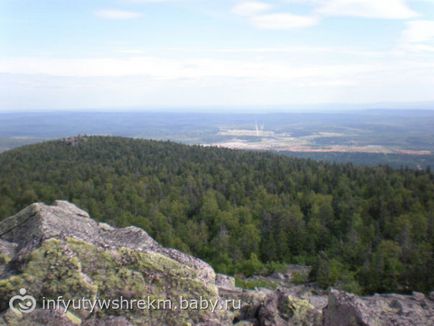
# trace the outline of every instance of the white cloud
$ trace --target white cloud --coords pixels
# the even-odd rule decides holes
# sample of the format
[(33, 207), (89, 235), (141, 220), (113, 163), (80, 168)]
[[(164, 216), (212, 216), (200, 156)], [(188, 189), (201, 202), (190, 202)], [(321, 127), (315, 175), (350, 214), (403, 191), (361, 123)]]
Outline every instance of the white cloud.
[(307, 63), (294, 62), (282, 60), (277, 61), (246, 59), (192, 58), (186, 59), (176, 59), (157, 57), (136, 56), (122, 59), (114, 58), (68, 59), (19, 58), (0, 61), (0, 73), (35, 75), (43, 75), (63, 77), (111, 77), (144, 76), (148, 78), (159, 80), (168, 80), (187, 79), (194, 80), (212, 78), (239, 78), (269, 82), (274, 81), (296, 81), (300, 79), (336, 78), (369, 70), (373, 67), (362, 64), (330, 64), (326, 65)]
[(264, 2), (254, 1), (242, 1), (233, 7), (232, 12), (241, 16), (253, 16), (260, 13), (268, 10), (272, 8), (272, 5), (269, 4)]
[(313, 16), (307, 16), (297, 15), (287, 12), (270, 12), (275, 7), (268, 3), (251, 0), (243, 0), (233, 7), (232, 12), (241, 16), (247, 17), (254, 26), (263, 29), (292, 29), (309, 27), (315, 25), (318, 21), (317, 17)]
[[(270, 105), (328, 103), (393, 102), (433, 101), (432, 86), (434, 82), (432, 71), (434, 63), (418, 64), (414, 62), (396, 61), (384, 61), (367, 64), (327, 65), (305, 63), (301, 64), (250, 60), (231, 61), (206, 59), (196, 60), (191, 59), (183, 61), (157, 58), (137, 58), (133, 60), (105, 59), (67, 60), (19, 59), (15, 62), (6, 62), (0, 65), (0, 84), (4, 85), (4, 91), (0, 93), (0, 108), (78, 108), (99, 107), (103, 108), (136, 106), (140, 107), (169, 105), (176, 106), (228, 105), (232, 107), (236, 105)], [(7, 70), (16, 73), (3, 73), (5, 65), (11, 67)], [(46, 74), (32, 74), (43, 70)], [(132, 70), (137, 67), (137, 76)], [(121, 67), (112, 67), (116, 63)]]
[[(320, 52), (323, 55), (332, 55), (334, 58), (337, 55), (350, 55), (352, 60), (356, 56), (378, 58), (382, 58), (388, 54), (387, 52), (348, 47), (314, 46), (281, 46), (277, 47), (246, 47), (242, 48), (230, 47), (212, 48), (190, 47), (192, 48), (183, 47), (165, 48), (164, 51), (170, 51), (176, 53), (184, 52), (197, 54), (200, 53), (210, 54), (208, 53), (227, 54), (244, 54), (248, 55), (255, 54), (268, 54), (272, 55), (277, 54), (284, 54), (299, 55), (304, 58), (308, 55), (313, 55), (317, 57)], [(130, 48), (132, 49), (122, 49), (116, 52), (126, 54), (130, 54), (134, 55), (147, 53), (145, 49)]]
[(432, 92), (434, 60), (418, 60), (419, 56), (377, 58), (361, 61), (324, 60), (323, 53), (320, 61), (305, 55), (293, 59), (286, 55), (274, 61), (272, 54), (262, 53), (260, 59), (255, 55), (246, 55), (236, 59), (224, 57), (194, 57), (180, 58), (161, 56), (141, 56), (122, 58), (74, 58), (70, 59), (39, 57), (0, 59), (0, 84), (5, 85), (5, 91), (0, 93), (0, 107), (97, 107), (159, 105), (248, 105), (267, 105), (291, 103), (342, 102), (420, 101), (434, 100)]
[(296, 15), (288, 13), (275, 13), (273, 14), (256, 15), (251, 18), (252, 23), (259, 28), (268, 29), (288, 29), (303, 28), (310, 27), (318, 23), (318, 19), (313, 16), (304, 16)]
[(143, 15), (139, 12), (114, 9), (104, 9), (96, 12), (97, 16), (102, 18), (116, 20), (124, 20), (140, 18)]
[(404, 42), (409, 43), (419, 43), (431, 41), (434, 41), (434, 21), (422, 20), (412, 21), (408, 22), (406, 28), (403, 32), (402, 37)]
[(396, 51), (399, 54), (404, 55), (408, 55), (410, 51), (419, 55), (428, 55), (428, 58), (433, 56), (431, 55), (434, 51), (434, 21), (424, 20), (417, 20), (413, 21), (406, 22), (406, 28), (403, 30), (400, 43)]
[(417, 52), (434, 53), (434, 45), (416, 44), (405, 44), (407, 45), (403, 47), (404, 50), (408, 50)]
[(323, 15), (338, 16), (349, 16), (370, 18), (389, 19), (407, 19), (415, 17), (419, 15), (409, 7), (404, 0), (332, 0), (328, 1), (321, 1), (317, 9), (317, 12)]
[[(256, 27), (267, 29), (281, 29), (304, 28), (316, 25), (322, 17), (329, 16), (347, 16), (378, 19), (410, 19), (418, 16), (418, 14), (408, 6), (405, 0), (294, 0), (278, 1), (273, 5), (263, 2), (252, 0), (243, 0), (233, 7), (232, 12), (241, 16), (247, 17)], [(296, 15), (284, 9), (277, 10), (278, 4), (280, 4), (279, 8), (290, 7), (294, 5), (305, 5), (312, 11), (307, 15)]]

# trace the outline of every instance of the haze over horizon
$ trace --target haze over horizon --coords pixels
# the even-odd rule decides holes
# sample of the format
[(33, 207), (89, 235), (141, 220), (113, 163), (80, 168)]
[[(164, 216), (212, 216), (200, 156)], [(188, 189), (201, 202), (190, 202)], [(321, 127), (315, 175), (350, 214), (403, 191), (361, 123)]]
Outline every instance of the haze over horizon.
[(67, 110), (153, 108), (185, 108), (201, 110), (211, 107), (227, 107), (316, 106), (325, 103), (370, 107), (374, 103), (385, 103), (392, 107), (419, 108), (431, 108), (434, 100), (434, 0), (280, 0), (264, 1), (242, 0), (206, 1), (196, 0), (135, 0), (59, 1), (0, 0), (0, 111)]

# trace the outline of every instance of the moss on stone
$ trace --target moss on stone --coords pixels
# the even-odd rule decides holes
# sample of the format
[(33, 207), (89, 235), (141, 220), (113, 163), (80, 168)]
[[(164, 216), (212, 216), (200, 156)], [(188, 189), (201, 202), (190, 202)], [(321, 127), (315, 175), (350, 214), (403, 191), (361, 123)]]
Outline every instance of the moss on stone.
[(33, 251), (30, 256), (28, 264), (25, 267), (21, 276), (33, 291), (49, 298), (61, 295), (70, 299), (79, 298), (83, 296), (91, 298), (96, 294), (96, 287), (87, 281), (82, 273), (81, 264), (64, 242), (55, 239), (51, 239), (44, 242), (41, 247)]
[(283, 302), (284, 306), (279, 307), (282, 314), (284, 314), (286, 319), (290, 319), (294, 325), (305, 326), (310, 325), (311, 323), (315, 308), (309, 301), (291, 296), (287, 296)]
[(0, 265), (5, 265), (9, 263), (11, 259), (11, 257), (5, 254), (1, 253), (0, 254)]
[[(141, 252), (126, 248), (106, 250), (90, 245), (79, 240), (71, 238), (67, 240), (68, 245), (81, 262), (83, 271), (90, 277), (98, 288), (99, 296), (103, 298), (131, 297), (136, 298), (148, 298), (159, 300), (169, 299), (174, 303), (178, 302), (181, 296), (186, 299), (197, 299), (201, 297), (208, 300), (214, 300), (218, 297), (217, 288), (212, 284), (208, 285), (198, 279), (195, 270), (159, 253), (151, 252)], [(174, 318), (171, 322), (178, 324), (187, 320), (199, 320), (204, 315), (208, 314), (208, 311), (171, 311), (169, 315), (166, 311), (145, 311), (140, 312), (146, 315), (146, 319), (151, 318), (157, 321), (168, 323), (170, 318)], [(116, 314), (124, 314), (117, 310)]]
[[(74, 238), (68, 238), (64, 240), (51, 239), (44, 242), (36, 249), (23, 259), (21, 273), (0, 281), (0, 296), (9, 297), (16, 294), (18, 288), (24, 287), (41, 302), (41, 298), (56, 299), (59, 295), (66, 299), (94, 298), (107, 299), (117, 299), (121, 298), (142, 299), (170, 300), (174, 305), (178, 305), (180, 296), (188, 300), (202, 298), (206, 300), (218, 300), (218, 292), (214, 284), (207, 284), (199, 279), (195, 270), (168, 257), (155, 252), (141, 252), (127, 248), (111, 249), (105, 249)], [(150, 324), (168, 324), (173, 325), (194, 324), (208, 319), (212, 313), (208, 310), (153, 310), (146, 309), (133, 311), (109, 310), (93, 312), (97, 316), (102, 317), (108, 315), (122, 315), (128, 318), (133, 324), (141, 324), (145, 321)], [(87, 314), (72, 309), (71, 313), (82, 316)]]

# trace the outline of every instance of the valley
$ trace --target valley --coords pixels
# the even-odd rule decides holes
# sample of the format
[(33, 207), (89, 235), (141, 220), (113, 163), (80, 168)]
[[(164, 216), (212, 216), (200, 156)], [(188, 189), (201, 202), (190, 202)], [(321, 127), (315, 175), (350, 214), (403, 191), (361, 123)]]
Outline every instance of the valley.
[(424, 110), (359, 110), (361, 111), (288, 113), (226, 113), (148, 112), (51, 112), (29, 113), (0, 113), (0, 151), (46, 140), (79, 135), (103, 135), (122, 136), (143, 139), (170, 140), (182, 143), (256, 151), (269, 151), (291, 156), (336, 162), (348, 162), (360, 165), (374, 165), (383, 164), (398, 168), (406, 166), (415, 169), (423, 169), (434, 166), (434, 111)]

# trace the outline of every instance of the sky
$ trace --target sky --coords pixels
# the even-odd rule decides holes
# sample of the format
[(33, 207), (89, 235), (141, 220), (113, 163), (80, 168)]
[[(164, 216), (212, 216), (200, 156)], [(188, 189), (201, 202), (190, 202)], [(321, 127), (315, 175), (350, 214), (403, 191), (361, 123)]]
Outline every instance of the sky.
[(114, 108), (202, 107), (297, 106), (332, 103), (357, 105), (389, 103), (397, 106), (409, 103), (434, 103), (434, 0), (213, 0), (0, 0), (0, 111)]

